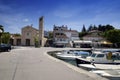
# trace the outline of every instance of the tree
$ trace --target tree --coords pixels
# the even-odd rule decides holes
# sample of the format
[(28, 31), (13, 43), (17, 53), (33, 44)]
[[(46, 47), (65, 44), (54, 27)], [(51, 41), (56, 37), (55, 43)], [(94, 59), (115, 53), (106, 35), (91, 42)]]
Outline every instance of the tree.
[(102, 25), (100, 23), (98, 26), (98, 30), (101, 31), (102, 31)]
[(2, 41), (2, 43), (8, 44), (10, 40), (10, 33), (8, 32), (4, 32), (1, 37)]
[(104, 37), (105, 35), (106, 39), (113, 43), (120, 43), (120, 30), (114, 29), (115, 30), (110, 30), (105, 32)]
[(98, 30), (97, 26), (95, 24), (93, 27), (93, 30)]
[(85, 24), (84, 26), (83, 24), (82, 32), (86, 32)]
[(4, 33), (4, 29), (2, 25), (0, 25), (0, 31), (1, 29)]
[(79, 32), (79, 37), (80, 39), (84, 36), (88, 34), (87, 32)]
[(2, 34), (4, 31), (4, 29), (2, 25), (0, 25), (0, 45), (1, 43), (1, 38)]
[(38, 47), (39, 45), (38, 37), (36, 36), (35, 35), (34, 40), (35, 47)]
[(18, 33), (16, 33), (15, 32), (14, 36), (18, 37), (22, 35)]
[(90, 31), (94, 28), (92, 27), (94, 26), (90, 25), (87, 31), (89, 32)]
[(113, 30), (115, 28), (111, 25), (107, 24), (106, 27), (106, 31), (111, 30)]
[(98, 25), (98, 30), (103, 32), (115, 29), (112, 25), (106, 24), (108, 25)]
[(53, 32), (51, 31), (50, 30), (48, 39), (53, 39)]

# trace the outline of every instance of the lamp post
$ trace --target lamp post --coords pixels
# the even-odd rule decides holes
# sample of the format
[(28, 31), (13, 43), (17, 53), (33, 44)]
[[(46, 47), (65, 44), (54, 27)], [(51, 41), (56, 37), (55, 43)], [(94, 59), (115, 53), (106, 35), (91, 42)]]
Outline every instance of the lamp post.
[(2, 32), (3, 32), (1, 28), (0, 31), (0, 43), (1, 45), (1, 40)]

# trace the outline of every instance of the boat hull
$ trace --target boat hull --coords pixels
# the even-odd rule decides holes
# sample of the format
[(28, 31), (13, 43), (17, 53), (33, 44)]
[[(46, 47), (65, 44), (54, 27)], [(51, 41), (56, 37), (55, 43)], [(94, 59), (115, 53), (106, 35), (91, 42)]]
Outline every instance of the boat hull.
[(75, 61), (76, 59), (76, 64), (91, 64), (91, 62), (89, 61), (84, 60), (76, 58)]
[(118, 64), (79, 64), (79, 68), (80, 67), (87, 69), (91, 69), (100, 70), (105, 70), (114, 69), (115, 70), (120, 69), (120, 65)]
[(116, 65), (120, 65), (120, 62), (107, 62), (109, 63), (98, 62), (100, 63), (89, 61), (85, 59), (79, 58), (74, 59), (76, 60), (76, 63), (78, 67), (80, 63), (81, 64), (109, 64)]

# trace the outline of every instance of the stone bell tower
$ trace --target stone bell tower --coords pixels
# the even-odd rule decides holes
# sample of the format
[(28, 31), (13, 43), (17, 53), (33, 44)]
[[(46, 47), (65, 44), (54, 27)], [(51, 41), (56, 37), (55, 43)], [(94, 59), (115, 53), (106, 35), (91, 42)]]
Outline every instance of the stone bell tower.
[(44, 47), (44, 17), (43, 16), (39, 18), (39, 43), (41, 47)]

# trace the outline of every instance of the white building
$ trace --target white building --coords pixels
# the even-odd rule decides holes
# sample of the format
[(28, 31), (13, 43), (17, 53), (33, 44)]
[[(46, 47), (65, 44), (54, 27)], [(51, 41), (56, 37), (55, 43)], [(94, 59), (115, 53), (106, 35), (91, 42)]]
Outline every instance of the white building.
[(77, 31), (75, 30), (70, 30), (72, 29), (68, 30), (67, 26), (55, 26), (54, 24), (53, 33), (54, 44), (57, 48), (57, 46), (65, 47), (69, 47), (72, 46), (72, 41), (75, 40), (79, 40), (79, 35)]

